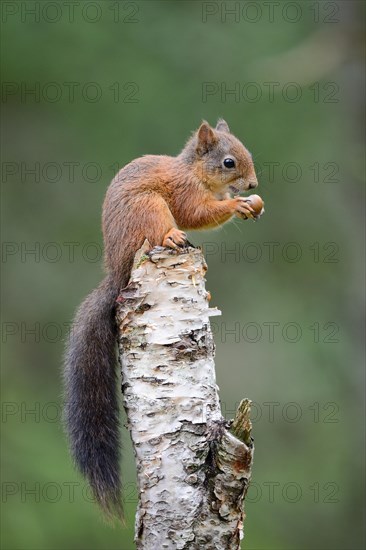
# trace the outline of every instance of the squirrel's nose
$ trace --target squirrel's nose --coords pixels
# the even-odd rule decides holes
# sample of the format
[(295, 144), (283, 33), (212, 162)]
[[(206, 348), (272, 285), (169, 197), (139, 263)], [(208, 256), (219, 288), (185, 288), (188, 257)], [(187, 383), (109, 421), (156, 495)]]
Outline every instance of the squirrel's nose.
[(258, 182), (256, 181), (253, 181), (249, 182), (249, 189), (253, 189), (257, 187), (258, 186)]

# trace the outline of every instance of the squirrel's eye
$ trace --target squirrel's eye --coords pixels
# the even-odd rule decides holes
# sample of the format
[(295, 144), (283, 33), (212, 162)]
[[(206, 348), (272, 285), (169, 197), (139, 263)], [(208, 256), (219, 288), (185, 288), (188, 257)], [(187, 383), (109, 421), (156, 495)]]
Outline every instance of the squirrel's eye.
[(231, 158), (226, 158), (223, 162), (223, 163), (226, 168), (234, 168), (235, 166), (235, 161)]

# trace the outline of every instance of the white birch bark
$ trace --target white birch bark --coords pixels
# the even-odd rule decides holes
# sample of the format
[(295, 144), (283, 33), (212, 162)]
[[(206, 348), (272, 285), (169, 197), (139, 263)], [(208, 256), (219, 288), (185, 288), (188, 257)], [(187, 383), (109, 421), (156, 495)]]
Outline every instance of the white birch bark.
[(122, 370), (122, 385), (125, 407), (136, 459), (139, 499), (135, 525), (135, 540), (138, 550), (185, 549), (238, 549), (243, 535), (243, 501), (251, 475), (253, 448), (250, 435), (249, 401), (243, 401), (233, 426), (222, 418), (214, 367), (214, 346), (209, 320), (209, 316), (221, 314), (218, 310), (209, 308), (204, 276), (207, 268), (201, 251), (190, 247), (178, 253), (157, 246), (149, 254), (149, 245), (146, 241), (136, 258), (129, 285), (121, 293), (117, 310), (117, 319), (119, 326), (119, 351)]

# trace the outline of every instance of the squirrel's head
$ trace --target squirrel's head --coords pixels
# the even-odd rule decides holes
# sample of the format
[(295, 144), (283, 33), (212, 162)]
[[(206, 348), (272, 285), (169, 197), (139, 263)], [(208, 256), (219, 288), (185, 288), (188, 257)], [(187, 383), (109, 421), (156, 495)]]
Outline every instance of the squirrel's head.
[(251, 154), (235, 136), (231, 134), (228, 124), (220, 118), (214, 129), (205, 120), (187, 144), (182, 154), (193, 163), (197, 165), (198, 174), (203, 183), (214, 192), (221, 192), (230, 190), (234, 194), (257, 187), (258, 183)]

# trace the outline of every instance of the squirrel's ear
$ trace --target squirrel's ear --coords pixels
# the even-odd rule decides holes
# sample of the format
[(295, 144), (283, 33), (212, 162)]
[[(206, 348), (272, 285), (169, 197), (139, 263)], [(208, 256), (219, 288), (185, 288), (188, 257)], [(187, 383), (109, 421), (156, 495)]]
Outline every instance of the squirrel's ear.
[(203, 121), (197, 133), (197, 147), (196, 149), (199, 154), (206, 154), (209, 150), (213, 148), (217, 141), (217, 138), (214, 131), (209, 124), (205, 121)]
[(217, 123), (216, 128), (216, 130), (221, 131), (228, 133), (230, 133), (230, 130), (228, 125), (225, 120), (220, 118)]

